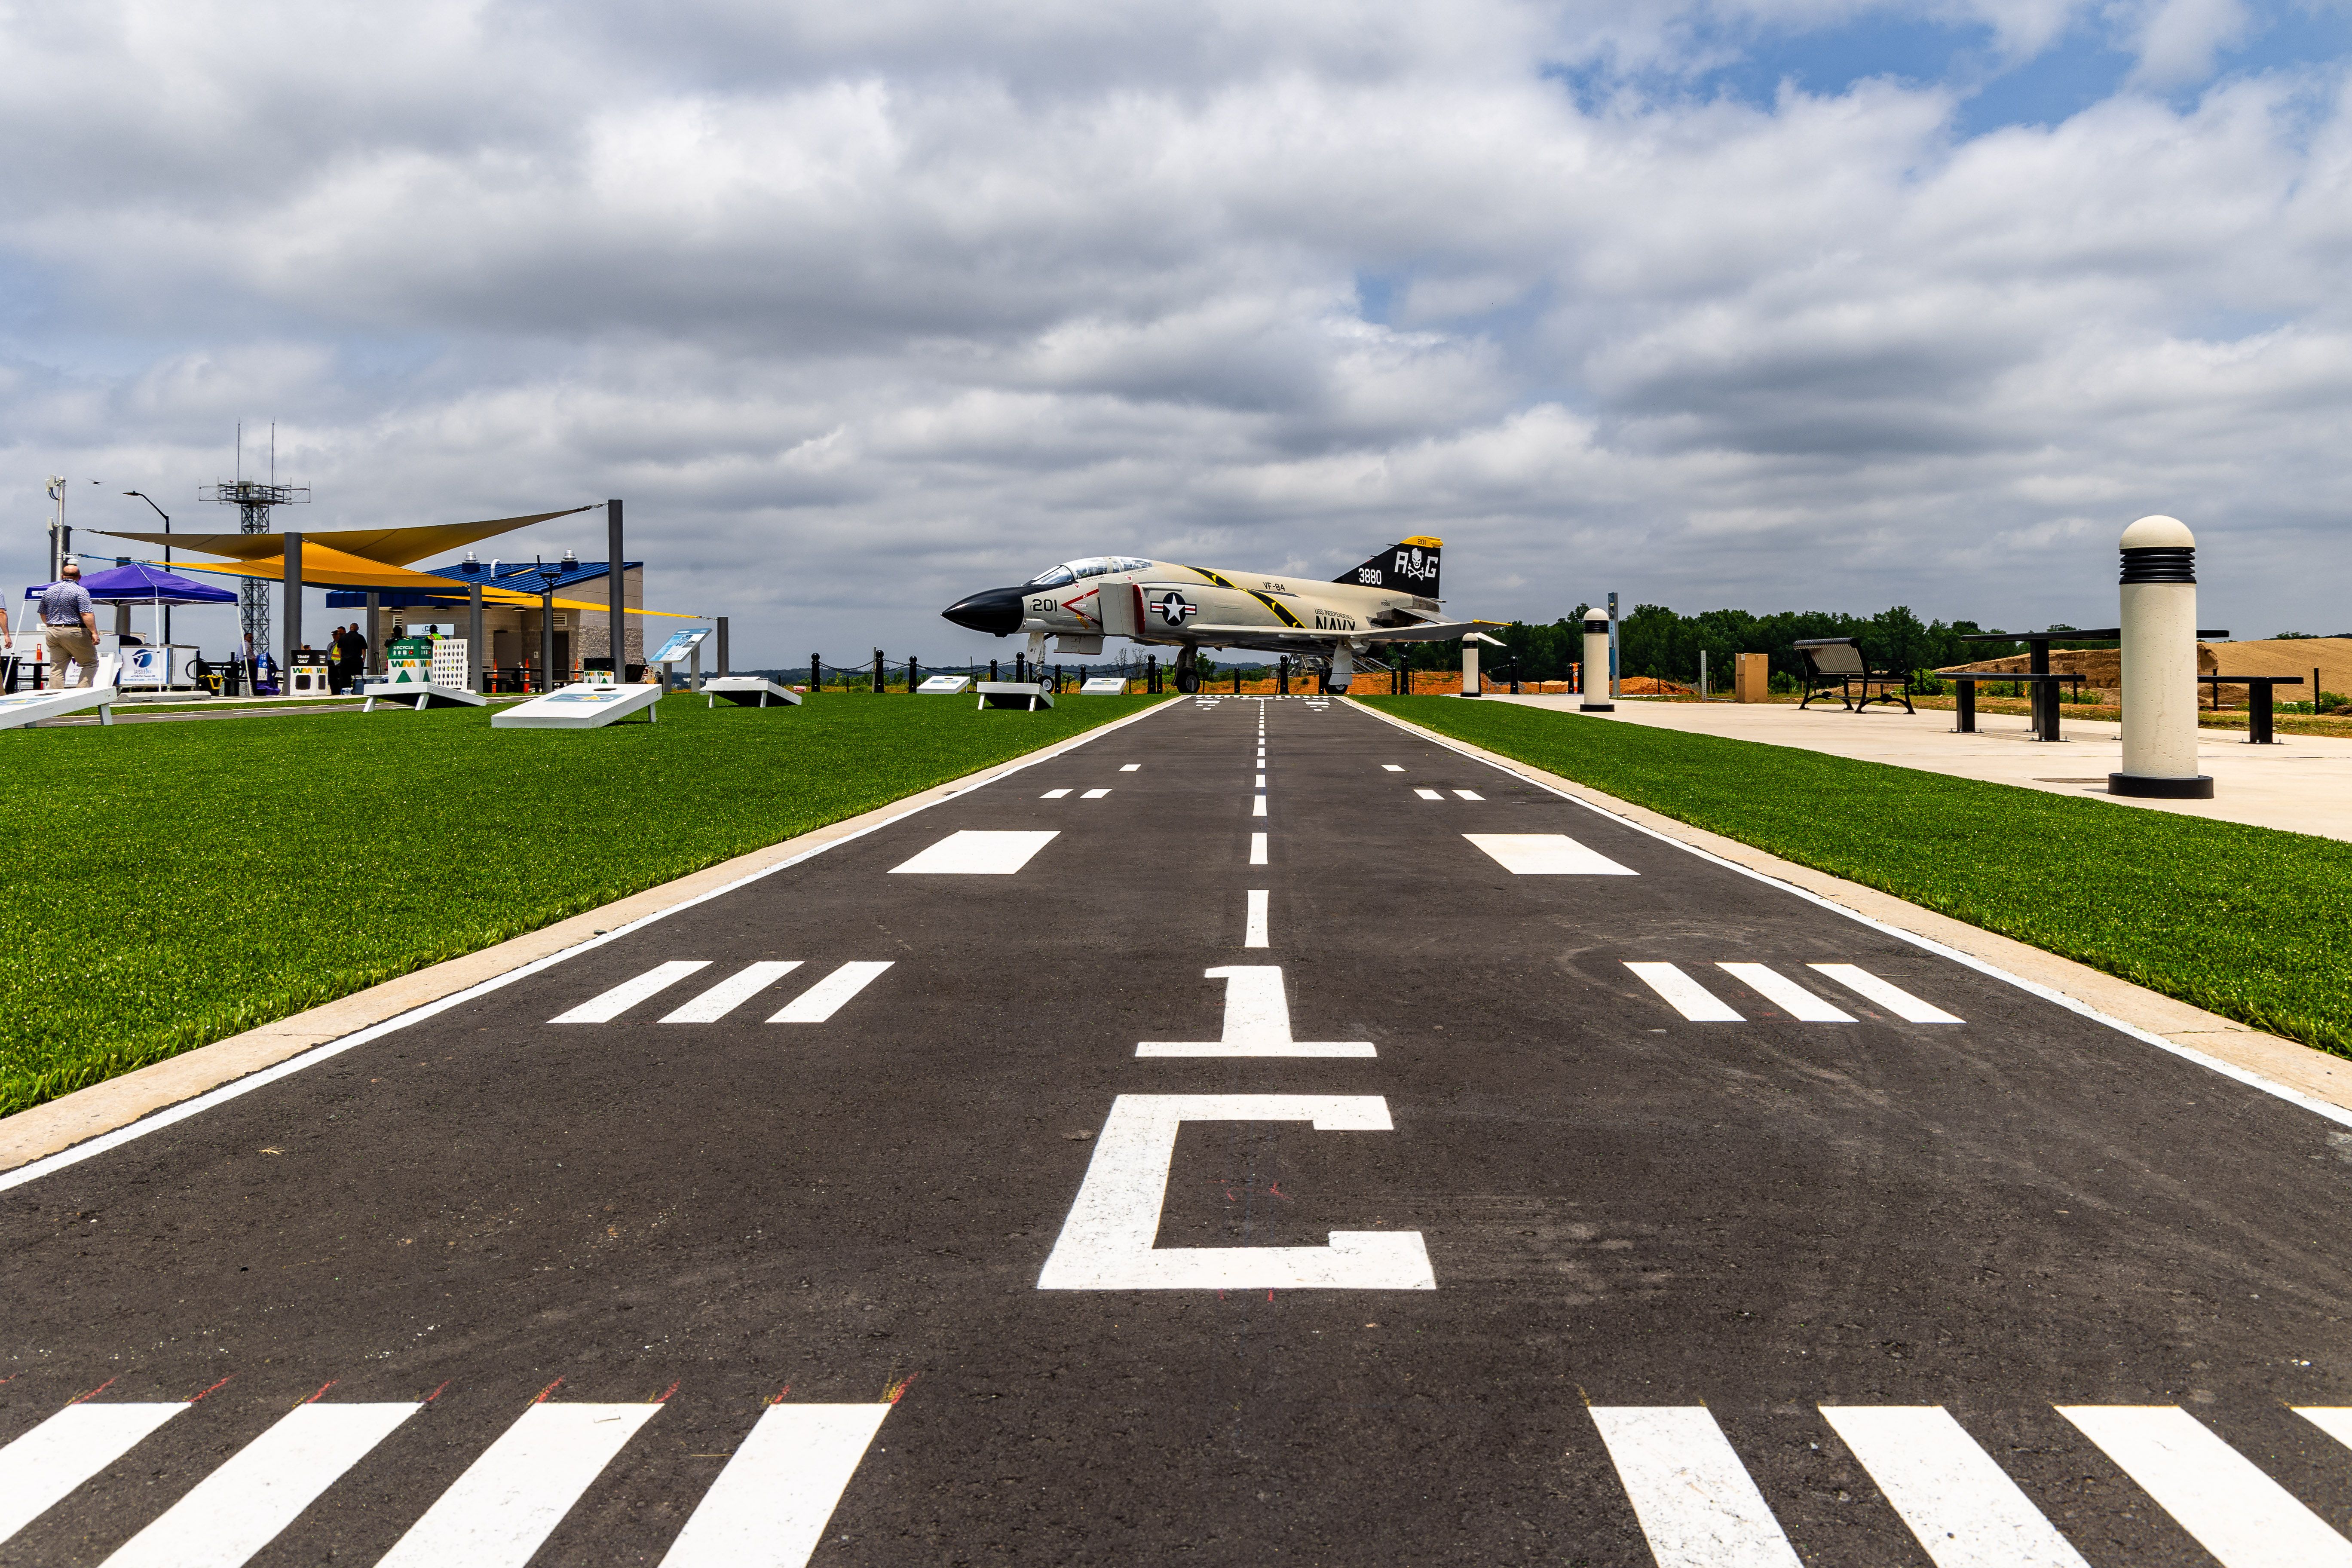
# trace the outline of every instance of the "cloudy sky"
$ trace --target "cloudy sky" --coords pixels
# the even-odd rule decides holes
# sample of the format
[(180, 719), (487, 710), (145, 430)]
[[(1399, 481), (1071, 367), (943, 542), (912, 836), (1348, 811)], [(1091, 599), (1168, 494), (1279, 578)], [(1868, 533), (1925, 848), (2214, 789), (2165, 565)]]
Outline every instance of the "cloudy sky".
[[(737, 663), (1008, 650), (936, 619), (949, 599), (1078, 553), (1129, 552), (1328, 577), (1406, 532), (1444, 537), (1448, 604), (1465, 615), (1549, 619), (1604, 591), (1683, 608), (1884, 608), (2012, 626), (2113, 616), (2116, 534), (2136, 515), (2170, 510), (2199, 533), (2206, 622), (2246, 635), (2352, 629), (2345, 592), (2352, 492), (2352, 14), (2340, 0), (2003, 0), (1339, 4), (1335, 0), (899, 0), (226, 5), (196, 0), (18, 0), (0, 7), (0, 567), (12, 599), (45, 562), (46, 474), (72, 478), (71, 522), (131, 526), (143, 488), (189, 526), (235, 524), (195, 496), (277, 420), (279, 478), (312, 486), (311, 529), (495, 516), (623, 495), (657, 606), (733, 615)], [(540, 530), (484, 550), (604, 552), (595, 525)]]

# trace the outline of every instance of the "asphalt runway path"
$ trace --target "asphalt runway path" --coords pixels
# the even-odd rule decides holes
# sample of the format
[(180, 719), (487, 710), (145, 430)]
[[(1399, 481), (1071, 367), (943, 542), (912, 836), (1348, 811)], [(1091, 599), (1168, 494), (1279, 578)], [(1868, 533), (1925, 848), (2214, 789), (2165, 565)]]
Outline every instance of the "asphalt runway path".
[(2346, 1336), (2352, 1137), (2338, 1122), (1339, 703), (1188, 700), (100, 1152), (2, 1183), (10, 1288), (0, 1426), (0, 1561), (14, 1564), (1136, 1563), (2276, 1565), (2352, 1563)]

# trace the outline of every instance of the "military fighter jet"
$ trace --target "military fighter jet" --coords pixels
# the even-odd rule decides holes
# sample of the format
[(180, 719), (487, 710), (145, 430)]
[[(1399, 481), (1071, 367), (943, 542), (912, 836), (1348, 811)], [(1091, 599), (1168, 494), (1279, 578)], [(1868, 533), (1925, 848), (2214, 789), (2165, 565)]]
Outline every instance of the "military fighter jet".
[(1444, 621), (1438, 594), (1441, 540), (1414, 536), (1384, 550), (1329, 584), (1120, 556), (1092, 557), (1055, 565), (1023, 584), (971, 594), (941, 613), (954, 624), (1000, 637), (1026, 632), (1032, 664), (1042, 657), (1047, 636), (1066, 656), (1099, 654), (1106, 636), (1184, 649), (1175, 662), (1177, 690), (1193, 693), (1200, 684), (1192, 652), (1200, 647), (1241, 648), (1296, 656), (1320, 672), (1328, 689), (1346, 691), (1351, 680), (1354, 658), (1375, 643), (1451, 640), (1494, 623)]

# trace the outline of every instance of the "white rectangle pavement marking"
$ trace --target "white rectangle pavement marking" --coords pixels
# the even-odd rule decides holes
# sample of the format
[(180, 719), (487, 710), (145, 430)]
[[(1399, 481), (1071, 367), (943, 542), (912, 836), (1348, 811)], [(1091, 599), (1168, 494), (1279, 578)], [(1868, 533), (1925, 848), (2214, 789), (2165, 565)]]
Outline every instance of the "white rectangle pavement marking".
[(604, 1023), (689, 974), (708, 966), (710, 961), (671, 961), (661, 964), (550, 1020), (552, 1024)]
[(1269, 889), (1252, 889), (1247, 892), (1247, 909), (1244, 942), (1244, 948), (1268, 948), (1267, 922)]
[(782, 976), (801, 966), (802, 961), (761, 961), (751, 964), (661, 1018), (664, 1023), (715, 1023)]
[(375, 1568), (523, 1568), (585, 1491), (642, 1426), (663, 1407), (657, 1404), (535, 1404), (484, 1451), (380, 1561)]
[(1266, 816), (1266, 795), (1260, 794), (1254, 796), (1253, 816), (1258, 817), (1263, 817)]
[(173, 1416), (190, 1407), (184, 1402), (155, 1403), (79, 1404), (65, 1407), (0, 1450), (0, 1542), (5, 1542), (122, 1456)]
[(769, 1018), (770, 1023), (821, 1023), (826, 1020), (891, 966), (894, 961), (862, 961), (845, 963)]
[(739, 1447), (697, 1507), (664, 1559), (661, 1568), (803, 1568), (819, 1543), (824, 1528), (891, 1405), (880, 1404), (771, 1405)]
[(891, 874), (1012, 875), (1018, 872), (1058, 833), (1051, 831), (959, 830), (891, 869)]
[(1485, 797), (1476, 792), (1465, 789), (1457, 788), (1453, 792), (1458, 798), (1473, 801), (1483, 801)]
[(1591, 1411), (1659, 1568), (1800, 1568), (1800, 1560), (1732, 1447), (1709, 1412), (1704, 1406), (1594, 1407)]
[(1433, 789), (1417, 787), (1414, 792), (1419, 798), (1430, 801), (1439, 801), (1444, 798), (1441, 793)]
[(1689, 1021), (1743, 1021), (1742, 1016), (1712, 994), (1675, 964), (1664, 963), (1628, 963), (1625, 966)]
[(1801, 1022), (1854, 1023), (1854, 1017), (1759, 963), (1720, 963), (1717, 967), (1733, 975)]
[(299, 1405), (248, 1443), (106, 1560), (109, 1568), (236, 1568), (264, 1548), (340, 1477), (421, 1407), (422, 1404), (312, 1404)]
[(1264, 866), (1268, 864), (1267, 854), (1267, 835), (1264, 832), (1254, 832), (1251, 836), (1251, 845), (1249, 861), (1250, 866)]
[(1138, 1044), (1138, 1058), (1245, 1057), (1316, 1058), (1372, 1058), (1378, 1053), (1370, 1041), (1337, 1042), (1297, 1041), (1293, 1039), (1282, 969), (1272, 964), (1210, 967), (1203, 977), (1226, 981), (1222, 1039), (1203, 1042), (1148, 1041)]
[(1852, 963), (1815, 963), (1808, 965), (1907, 1022), (1929, 1024), (1962, 1024), (1964, 1020), (1929, 1004)]
[(1863, 1465), (1937, 1568), (2084, 1568), (2089, 1566), (1984, 1449), (1940, 1406), (1822, 1406), (1822, 1414)]
[(2346, 1568), (2352, 1563), (2352, 1544), (2199, 1421), (2179, 1406), (2060, 1406), (2056, 1407), (2226, 1568)]
[(1406, 770), (1402, 766), (1395, 764), (1381, 764), (1383, 771), (1394, 773), (1401, 773)]
[(2352, 1447), (2352, 1407), (2293, 1407), (2297, 1414), (2318, 1426), (2339, 1443)]
[(1087, 789), (1080, 797), (1084, 799), (1090, 800), (1102, 798), (1113, 792), (1108, 786)]
[(1072, 792), (1070, 788), (1058, 788), (1043, 793), (1039, 798), (1046, 800), (1061, 799), (1069, 795)]
[(1638, 874), (1560, 834), (1464, 834), (1465, 839), (1515, 875), (1595, 875), (1633, 876)]
[(1119, 772), (1130, 772), (1139, 771), (1141, 765), (1138, 763), (1121, 765)]

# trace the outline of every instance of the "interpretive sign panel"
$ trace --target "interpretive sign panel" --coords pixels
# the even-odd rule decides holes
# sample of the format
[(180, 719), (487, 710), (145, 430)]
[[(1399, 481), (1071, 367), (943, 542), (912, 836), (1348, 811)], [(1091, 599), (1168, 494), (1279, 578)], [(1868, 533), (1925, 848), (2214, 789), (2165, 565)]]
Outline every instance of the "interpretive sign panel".
[(714, 700), (723, 698), (738, 705), (766, 707), (772, 705), (798, 705), (803, 700), (801, 694), (765, 678), (755, 676), (721, 676), (707, 679), (702, 689)]
[(1127, 683), (1123, 678), (1112, 677), (1093, 677), (1086, 679), (1080, 689), (1082, 695), (1123, 695)]
[(709, 635), (709, 627), (676, 632), (657, 651), (652, 662), (665, 665), (677, 663), (687, 659)]
[(655, 706), (662, 695), (660, 687), (650, 685), (624, 686), (579, 684), (567, 686), (494, 713), (491, 722), (495, 729), (523, 728), (583, 729), (603, 727), (630, 714), (645, 710), (650, 721), (658, 716)]
[(971, 689), (971, 679), (970, 676), (940, 674), (925, 679), (918, 688), (918, 694), (950, 695), (960, 695)]

